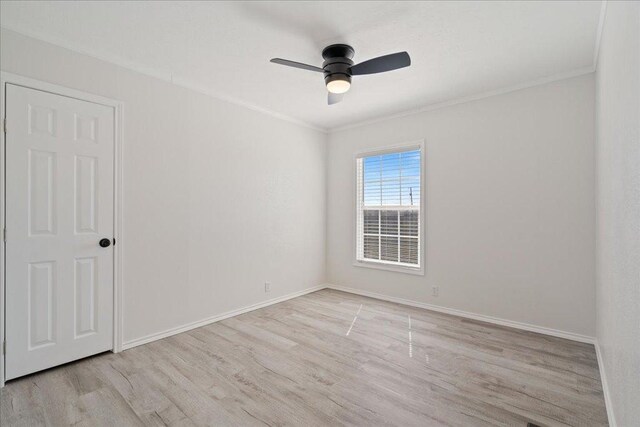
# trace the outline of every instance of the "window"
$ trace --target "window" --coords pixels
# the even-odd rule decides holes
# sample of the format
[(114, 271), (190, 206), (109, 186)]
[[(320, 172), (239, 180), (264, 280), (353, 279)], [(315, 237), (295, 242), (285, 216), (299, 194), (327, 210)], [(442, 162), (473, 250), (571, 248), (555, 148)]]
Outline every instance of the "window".
[(356, 262), (361, 265), (371, 264), (420, 271), (422, 267), (421, 262), (421, 148), (416, 146), (377, 154), (366, 154), (357, 158), (357, 235)]

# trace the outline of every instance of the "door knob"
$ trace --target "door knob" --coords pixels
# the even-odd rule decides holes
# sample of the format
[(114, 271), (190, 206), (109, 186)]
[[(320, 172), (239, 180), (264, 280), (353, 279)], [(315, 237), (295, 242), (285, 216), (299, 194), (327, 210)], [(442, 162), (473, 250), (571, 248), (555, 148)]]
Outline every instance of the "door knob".
[(104, 248), (108, 247), (112, 244), (111, 243), (110, 239), (104, 238), (99, 241), (99, 245)]

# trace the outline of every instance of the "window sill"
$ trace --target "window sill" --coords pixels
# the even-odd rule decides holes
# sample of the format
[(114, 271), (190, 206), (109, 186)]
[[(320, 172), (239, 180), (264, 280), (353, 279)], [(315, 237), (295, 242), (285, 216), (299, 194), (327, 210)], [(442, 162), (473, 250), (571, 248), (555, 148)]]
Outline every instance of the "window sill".
[(354, 261), (352, 266), (367, 268), (389, 271), (407, 274), (425, 276), (424, 267), (416, 268), (408, 267), (374, 262), (362, 261)]

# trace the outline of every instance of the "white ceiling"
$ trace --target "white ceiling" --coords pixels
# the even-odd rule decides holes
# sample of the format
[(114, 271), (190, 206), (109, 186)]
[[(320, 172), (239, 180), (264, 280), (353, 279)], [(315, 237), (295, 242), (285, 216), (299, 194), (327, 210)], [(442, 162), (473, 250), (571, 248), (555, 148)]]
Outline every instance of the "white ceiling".
[[(404, 111), (524, 84), (546, 78), (588, 70), (593, 64), (602, 3), (593, 1), (571, 2), (278, 2), (3, 2), (0, 23), (3, 27), (74, 49), (228, 99), (295, 119), (319, 128), (332, 129)], [(332, 43), (348, 43), (356, 49), (356, 63), (380, 55), (406, 50), (412, 57), (412, 67), (378, 75), (357, 76), (344, 101), (331, 107), (326, 104), (326, 91), (321, 74), (272, 64), (270, 58), (279, 57), (321, 66), (321, 48)]]

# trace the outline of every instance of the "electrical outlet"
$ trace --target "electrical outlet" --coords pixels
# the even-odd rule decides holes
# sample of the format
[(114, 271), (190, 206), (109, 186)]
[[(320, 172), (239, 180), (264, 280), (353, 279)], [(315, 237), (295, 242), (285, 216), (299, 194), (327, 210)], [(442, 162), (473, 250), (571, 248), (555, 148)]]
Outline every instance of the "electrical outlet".
[(439, 296), (439, 287), (437, 286), (433, 286), (432, 289), (432, 295), (436, 297)]
[(270, 282), (265, 282), (264, 286), (264, 290), (266, 294), (267, 293), (270, 292), (270, 288), (271, 284)]

